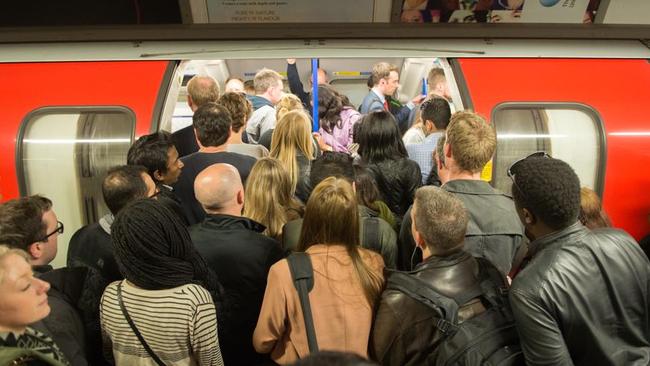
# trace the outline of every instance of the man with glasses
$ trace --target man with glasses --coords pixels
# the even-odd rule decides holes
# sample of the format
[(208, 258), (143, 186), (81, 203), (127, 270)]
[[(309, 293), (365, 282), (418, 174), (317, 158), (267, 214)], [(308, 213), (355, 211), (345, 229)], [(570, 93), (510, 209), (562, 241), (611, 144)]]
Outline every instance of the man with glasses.
[[(366, 114), (375, 111), (385, 110), (391, 112), (389, 102), (386, 98), (393, 96), (399, 87), (399, 69), (394, 65), (385, 62), (381, 62), (373, 65), (370, 81), (372, 82), (372, 87), (370, 91), (363, 101), (359, 109), (359, 113)], [(424, 99), (425, 95), (418, 95), (405, 105), (393, 114), (398, 123), (401, 133), (405, 132), (409, 129), (408, 121), (411, 110)]]
[(650, 365), (650, 265), (643, 252), (632, 238), (623, 231), (612, 229), (589, 230), (578, 221), (580, 206), (580, 183), (576, 174), (568, 164), (540, 152), (514, 163), (507, 171), (512, 181), (512, 191), (518, 215), (525, 227), (526, 235), (531, 241), (527, 255), (520, 269), (516, 271), (509, 296), (526, 360), (528, 365)]

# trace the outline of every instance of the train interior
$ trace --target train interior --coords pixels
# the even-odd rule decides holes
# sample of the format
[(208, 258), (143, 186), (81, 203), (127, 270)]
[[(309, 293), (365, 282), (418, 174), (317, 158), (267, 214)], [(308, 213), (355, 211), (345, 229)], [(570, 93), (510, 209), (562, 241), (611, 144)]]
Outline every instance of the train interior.
[[(101, 195), (101, 182), (109, 167), (125, 163), (127, 150), (135, 137), (135, 116), (126, 108), (95, 109), (70, 112), (63, 108), (59, 113), (29, 116), (22, 138), (20, 155), (24, 164), (20, 174), (25, 186), (25, 194), (41, 193), (53, 199), (59, 220), (65, 223), (66, 232), (59, 237), (59, 252), (53, 264), (57, 267), (65, 266), (68, 240), (78, 228), (97, 221), (108, 212)], [(579, 175), (583, 185), (593, 188), (601, 194), (604, 174), (604, 130), (597, 112), (580, 105), (558, 105), (537, 100), (535, 106), (518, 103), (503, 103), (490, 112), (480, 111), (496, 128), (498, 145), (494, 160), (487, 165), (482, 177), (503, 191), (510, 192), (510, 181), (505, 172), (510, 164), (521, 157), (536, 151), (543, 150), (570, 163)], [(447, 77), (452, 98), (452, 111), (470, 108), (461, 97), (464, 88), (471, 88), (471, 83), (465, 84), (447, 58), (320, 58), (320, 67), (326, 70), (331, 84), (350, 99), (353, 105), (358, 106), (368, 91), (367, 83), (373, 63), (386, 60), (400, 68), (400, 86), (397, 97), (404, 103), (423, 91), (423, 81), (432, 67), (442, 67)], [(187, 105), (186, 83), (194, 74), (212, 75), (220, 84), (223, 91), (226, 79), (235, 76), (249, 81), (261, 67), (274, 69), (286, 77), (286, 59), (225, 59), (180, 61), (174, 72), (158, 128), (173, 132), (191, 123), (191, 111)], [(311, 59), (298, 59), (297, 65), (305, 90), (310, 88)], [(48, 175), (53, 170), (66, 173), (58, 175), (65, 180), (53, 186)]]

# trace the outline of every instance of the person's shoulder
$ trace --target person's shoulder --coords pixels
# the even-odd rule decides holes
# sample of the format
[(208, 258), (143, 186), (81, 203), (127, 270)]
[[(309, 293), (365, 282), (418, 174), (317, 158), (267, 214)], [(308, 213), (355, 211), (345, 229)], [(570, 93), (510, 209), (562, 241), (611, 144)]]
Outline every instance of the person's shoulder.
[(369, 265), (372, 269), (381, 274), (385, 265), (383, 258), (380, 254), (374, 251), (367, 249), (359, 247), (358, 249), (361, 257), (364, 262)]
[(213, 303), (212, 297), (209, 291), (201, 285), (191, 283), (193, 284), (187, 284), (183, 286), (179, 287), (175, 294), (188, 300), (194, 305), (206, 304)]

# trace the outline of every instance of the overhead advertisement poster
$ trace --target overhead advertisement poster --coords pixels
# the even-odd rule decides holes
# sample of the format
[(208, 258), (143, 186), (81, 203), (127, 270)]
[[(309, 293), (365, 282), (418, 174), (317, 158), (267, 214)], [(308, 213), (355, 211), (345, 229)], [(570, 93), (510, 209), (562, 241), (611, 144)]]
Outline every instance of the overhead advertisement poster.
[(329, 0), (325, 2), (316, 0), (209, 0), (207, 4), (209, 23), (305, 23), (314, 22), (325, 23), (334, 22), (338, 23), (349, 22), (373, 22), (375, 0)]
[(517, 22), (534, 23), (591, 23), (601, 0), (404, 0), (400, 22), (441, 23), (474, 23), (478, 22), (507, 23)]

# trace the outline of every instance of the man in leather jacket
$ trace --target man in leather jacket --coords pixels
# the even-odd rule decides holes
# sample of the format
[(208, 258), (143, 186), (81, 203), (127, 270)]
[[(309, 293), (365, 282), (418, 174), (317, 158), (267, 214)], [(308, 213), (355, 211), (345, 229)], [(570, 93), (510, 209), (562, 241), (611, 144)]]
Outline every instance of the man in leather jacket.
[[(424, 282), (440, 293), (449, 297), (455, 297), (478, 283), (478, 264), (475, 258), (463, 250), (464, 237), (468, 222), (468, 215), (460, 200), (442, 189), (428, 186), (420, 188), (416, 192), (414, 204), (411, 211), (412, 221), (412, 232), (417, 246), (422, 249), (424, 259), (410, 274)], [(443, 335), (437, 327), (438, 314), (427, 306), (397, 290), (386, 290), (382, 295), (373, 328), (369, 347), (370, 355), (384, 365), (422, 365), (435, 348)], [(479, 299), (475, 298), (460, 307), (458, 314), (460, 323), (486, 310)]]
[(513, 164), (507, 172), (513, 181), (512, 191), (519, 216), (531, 241), (528, 253), (520, 270), (516, 271), (510, 293), (510, 299), (527, 365), (650, 365), (650, 263), (635, 241), (623, 231), (612, 229), (589, 230), (577, 220), (580, 206), (580, 182), (572, 168), (565, 162), (537, 153)]

